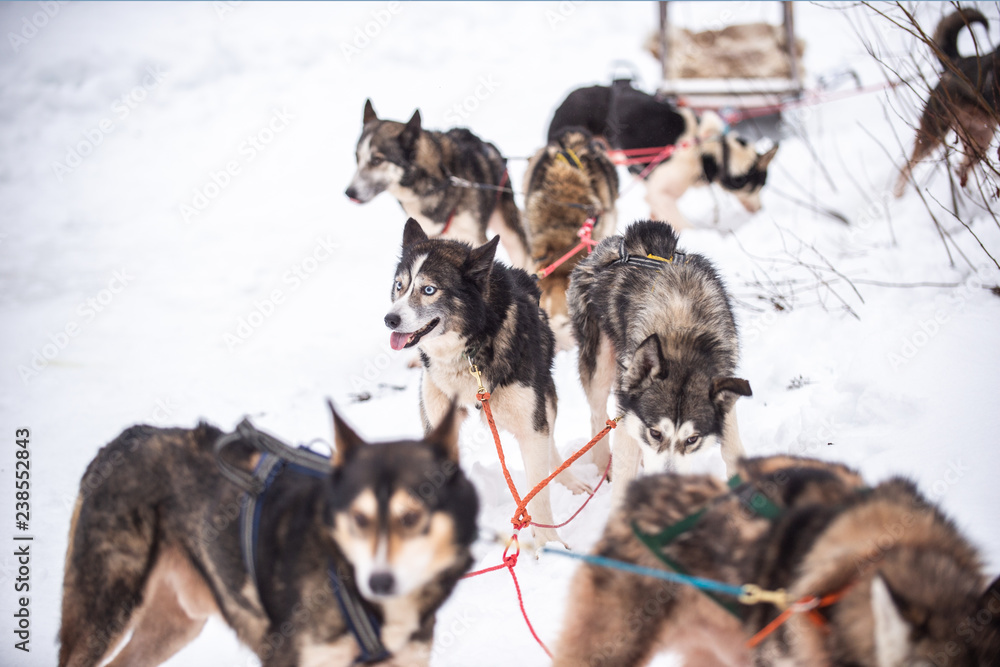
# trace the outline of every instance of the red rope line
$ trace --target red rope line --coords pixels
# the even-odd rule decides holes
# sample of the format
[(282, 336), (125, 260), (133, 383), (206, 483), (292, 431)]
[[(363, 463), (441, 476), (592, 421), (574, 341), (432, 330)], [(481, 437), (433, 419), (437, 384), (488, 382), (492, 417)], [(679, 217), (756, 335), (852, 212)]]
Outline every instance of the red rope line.
[(588, 251), (599, 242), (592, 239), (592, 232), (594, 223), (597, 219), (592, 217), (586, 220), (577, 234), (581, 241), (568, 252), (544, 269), (537, 271), (536, 274), (540, 280), (546, 278), (550, 275), (559, 267), (586, 247)]
[[(607, 420), (607, 426), (582, 448), (564, 462), (550, 475), (533, 488), (528, 495), (521, 499), (507, 467), (499, 435), (489, 403), (490, 393), (481, 388), (477, 393), (477, 398), (482, 406), (493, 436), (504, 476), (513, 497), (518, 506), (511, 521), (516, 529), (502, 556), (502, 563), (465, 574), (462, 578), (470, 578), (505, 568), (509, 571), (514, 585), (522, 615), (531, 635), (548, 656), (552, 659), (552, 654), (538, 635), (530, 621), (524, 603), (522, 592), (514, 570), (520, 553), (518, 531), (523, 527), (530, 524), (539, 527), (562, 527), (574, 519), (586, 506), (606, 479), (611, 464), (610, 459), (601, 480), (590, 495), (573, 515), (563, 523), (553, 526), (542, 524), (533, 524), (526, 508), (528, 502), (560, 473), (565, 470), (617, 426), (617, 420)], [(516, 549), (513, 553), (509, 553), (512, 546)]]
[(565, 460), (557, 469), (546, 478), (537, 484), (518, 504), (517, 512), (527, 514), (525, 509), (529, 501), (559, 474), (569, 467), (613, 429), (617, 426), (617, 420), (606, 420), (607, 426), (601, 432), (596, 435), (583, 447), (570, 457)]
[(511, 575), (515, 588), (522, 615), (529, 630), (534, 639), (545, 652), (551, 660), (553, 656), (550, 651), (540, 638), (533, 627), (528, 617), (525, 607), (520, 587), (512, 565), (508, 565), (508, 569)]
[(565, 526), (578, 516), (589, 503), (603, 484), (606, 479), (611, 467), (611, 460), (609, 457), (609, 461), (603, 473), (599, 482), (583, 503), (568, 519), (561, 523), (553, 525), (543, 524), (532, 522), (531, 525), (535, 527), (557, 529)]
[[(551, 659), (552, 654), (538, 635), (529, 619), (524, 602), (522, 592), (514, 570), (520, 553), (520, 548), (517, 530), (515, 531), (510, 542), (504, 550), (501, 564), (466, 574), (462, 578), (469, 578), (506, 568), (510, 573), (516, 592), (522, 616), (533, 638)], [(517, 550), (513, 553), (508, 553), (512, 545)]]

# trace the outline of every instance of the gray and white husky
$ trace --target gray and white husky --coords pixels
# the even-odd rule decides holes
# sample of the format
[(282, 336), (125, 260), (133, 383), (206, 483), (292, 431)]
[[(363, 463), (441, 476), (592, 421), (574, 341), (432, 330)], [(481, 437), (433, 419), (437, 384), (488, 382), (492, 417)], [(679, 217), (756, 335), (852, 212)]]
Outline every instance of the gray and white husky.
[[(556, 393), (551, 371), (555, 340), (544, 311), (539, 308), (539, 289), (530, 276), (520, 269), (511, 269), (494, 260), (498, 237), (477, 248), (455, 241), (429, 238), (412, 217), (404, 227), (402, 252), (391, 290), (393, 304), (385, 318), (393, 350), (417, 346), (423, 366), (420, 408), (425, 429), (439, 421), (453, 399), (466, 408), (477, 407), (477, 379), (469, 372), (472, 363), (482, 372), (482, 382), (491, 395), (490, 404), (497, 426), (513, 434), (520, 446), (529, 487), (534, 487), (561, 463), (553, 433), (556, 414)], [(553, 524), (548, 490), (545, 486), (527, 506), (535, 522)], [(588, 491), (588, 487), (567, 470), (555, 478), (574, 492)], [(559, 540), (553, 528), (537, 528), (534, 532), (538, 542)]]
[[(624, 428), (616, 429), (612, 470), (615, 503), (622, 501), (627, 483), (638, 474), (640, 460), (647, 473), (678, 470), (687, 455), (721, 441), (723, 458), (730, 473), (743, 451), (732, 406), (739, 397), (752, 395), (748, 381), (734, 377), (740, 344), (726, 288), (709, 261), (700, 255), (679, 253), (676, 236), (670, 225), (655, 221), (633, 222), (624, 234), (607, 238), (573, 272), (569, 295), (570, 313), (579, 350), (579, 371), (591, 410), (591, 427), (594, 434), (605, 426), (607, 404), (612, 385)], [(610, 455), (606, 439), (594, 447), (594, 459), (600, 469)]]

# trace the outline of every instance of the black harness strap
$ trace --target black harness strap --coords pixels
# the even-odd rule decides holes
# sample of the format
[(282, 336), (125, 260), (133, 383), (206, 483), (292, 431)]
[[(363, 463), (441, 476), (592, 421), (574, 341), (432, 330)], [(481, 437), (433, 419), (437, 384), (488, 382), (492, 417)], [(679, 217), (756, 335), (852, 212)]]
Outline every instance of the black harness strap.
[(650, 255), (632, 255), (627, 252), (625, 245), (625, 240), (623, 236), (619, 246), (619, 258), (611, 263), (610, 266), (619, 265), (631, 265), (640, 266), (649, 269), (658, 271), (662, 269), (664, 264), (670, 264), (677, 263), (686, 264), (688, 260), (687, 253), (674, 252), (669, 258), (663, 258)]
[[(224, 477), (244, 491), (239, 518), (240, 535), (239, 540), (246, 571), (260, 593), (262, 587), (256, 565), (262, 511), (268, 493), (275, 479), (285, 471), (321, 479), (330, 474), (330, 459), (303, 447), (293, 448), (254, 427), (248, 420), (244, 419), (233, 433), (220, 437), (213, 447), (218, 466)], [(379, 622), (364, 606), (352, 589), (344, 584), (337, 571), (334, 561), (331, 557), (328, 562), (328, 579), (346, 623), (358, 645), (360, 653), (354, 664), (378, 663), (391, 655), (381, 642)], [(246, 443), (262, 454), (252, 475), (228, 462), (223, 455), (226, 448), (236, 442)]]

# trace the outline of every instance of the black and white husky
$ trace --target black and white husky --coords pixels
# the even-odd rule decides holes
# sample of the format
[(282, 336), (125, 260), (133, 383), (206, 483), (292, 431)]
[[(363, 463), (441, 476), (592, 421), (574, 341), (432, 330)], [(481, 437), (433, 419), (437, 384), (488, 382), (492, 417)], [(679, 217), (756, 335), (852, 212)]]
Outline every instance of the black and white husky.
[[(556, 412), (556, 393), (551, 371), (555, 341), (545, 313), (539, 307), (539, 290), (529, 275), (520, 269), (511, 269), (494, 260), (498, 237), (477, 248), (455, 241), (428, 238), (418, 222), (409, 218), (404, 228), (401, 257), (392, 286), (392, 306), (385, 318), (393, 350), (417, 346), (423, 365), (420, 408), (425, 429), (439, 421), (453, 400), (466, 407), (476, 407), (477, 379), (469, 372), (472, 363), (481, 371), (483, 384), (491, 395), (490, 404), (498, 427), (512, 433), (520, 445), (529, 487), (536, 485), (561, 463), (553, 435)], [(529, 503), (528, 510), (536, 523), (553, 524), (547, 486)], [(589, 489), (568, 470), (556, 479), (576, 493)], [(534, 535), (539, 542), (558, 540), (555, 529), (537, 528)]]
[[(593, 86), (573, 90), (556, 110), (549, 128), (550, 142), (568, 127), (582, 126), (595, 136), (603, 137), (612, 148), (625, 150), (676, 145), (677, 150), (648, 174), (646, 181), (646, 197), (653, 218), (671, 223), (677, 229), (690, 226), (677, 207), (676, 201), (692, 186), (716, 183), (735, 196), (747, 211), (753, 213), (761, 209), (760, 192), (766, 181), (768, 168), (777, 151), (777, 144), (761, 155), (743, 138), (727, 130), (724, 122), (715, 112), (707, 112), (698, 118), (690, 108), (679, 107), (632, 87), (629, 80), (617, 80), (610, 86)], [(643, 171), (650, 162), (640, 162), (629, 167), (635, 174)]]
[[(615, 454), (612, 466), (615, 503), (624, 498), (626, 483), (636, 476), (641, 462), (647, 473), (679, 470), (688, 454), (721, 441), (723, 459), (730, 474), (743, 451), (732, 406), (739, 397), (752, 395), (748, 381), (733, 376), (738, 360), (739, 344), (730, 302), (723, 283), (708, 260), (699, 255), (678, 252), (676, 235), (669, 225), (655, 221), (634, 222), (624, 234), (607, 238), (573, 271), (569, 295), (570, 313), (579, 347), (579, 372), (590, 405), (593, 434), (604, 428), (608, 399), (613, 385), (623, 427), (615, 431)], [(594, 459), (600, 467), (610, 456), (606, 439), (594, 447)]]

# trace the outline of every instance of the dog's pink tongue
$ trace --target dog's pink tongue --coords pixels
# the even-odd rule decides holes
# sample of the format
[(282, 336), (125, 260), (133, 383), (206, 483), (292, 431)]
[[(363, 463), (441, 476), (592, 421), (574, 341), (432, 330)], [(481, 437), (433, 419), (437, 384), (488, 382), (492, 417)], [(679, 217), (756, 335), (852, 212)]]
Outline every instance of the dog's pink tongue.
[(393, 331), (390, 335), (390, 346), (396, 351), (403, 349), (410, 336), (410, 333)]

